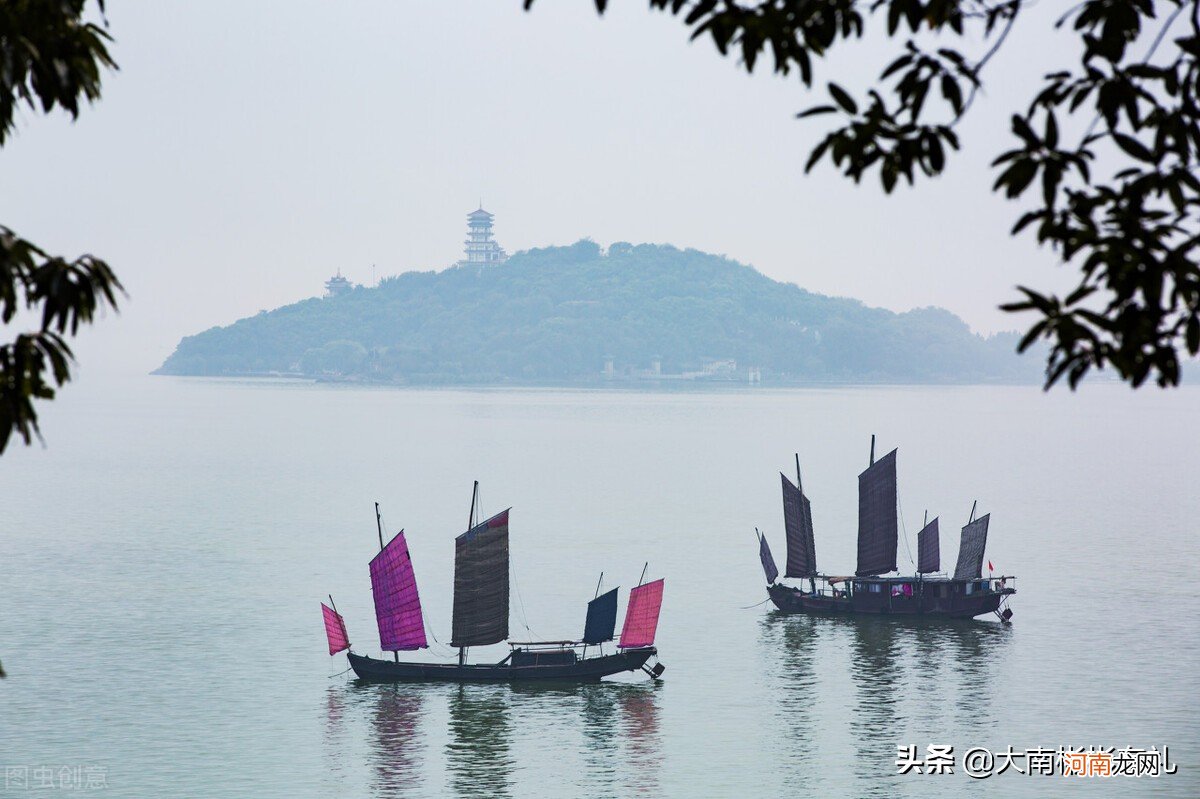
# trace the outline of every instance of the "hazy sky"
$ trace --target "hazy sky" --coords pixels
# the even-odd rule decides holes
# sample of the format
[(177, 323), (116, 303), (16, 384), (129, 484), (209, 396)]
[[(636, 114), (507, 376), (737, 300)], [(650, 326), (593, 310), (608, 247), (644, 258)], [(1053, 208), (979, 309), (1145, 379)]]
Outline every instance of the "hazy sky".
[[(466, 215), (480, 199), (496, 216), (496, 236), (509, 251), (592, 238), (603, 245), (618, 241), (669, 243), (729, 255), (777, 279), (897, 310), (932, 304), (948, 307), (983, 333), (1023, 324), (996, 309), (1017, 284), (1064, 287), (1064, 271), (1030, 239), (1006, 235), (1021, 207), (991, 194), (989, 160), (1009, 146), (1008, 115), (1022, 108), (1040, 74), (1073, 61), (1072, 38), (1038, 29), (1051, 8), (1025, 23), (990, 68), (990, 87), (960, 131), (966, 149), (943, 178), (884, 198), (875, 181), (857, 188), (824, 165), (806, 178), (802, 167), (825, 122), (794, 120), (794, 113), (826, 97), (806, 95), (798, 79), (746, 73), (704, 41), (689, 44), (681, 22), (628, 0), (598, 19), (590, 0), (544, 0), (526, 14), (519, 0), (476, 2), (260, 2), (143, 0), (110, 3), (109, 18), (119, 72), (105, 76), (103, 99), (73, 124), (63, 115), (22, 114), (18, 135), (0, 151), (0, 222), (60, 254), (97, 253), (112, 263), (130, 291), (122, 312), (85, 333), (77, 348), (86, 371), (146, 371), (158, 365), (182, 336), (316, 294), (337, 268), (357, 282), (410, 269), (442, 269), (460, 258)], [(862, 87), (891, 52), (865, 44), (820, 67), (819, 79)]]

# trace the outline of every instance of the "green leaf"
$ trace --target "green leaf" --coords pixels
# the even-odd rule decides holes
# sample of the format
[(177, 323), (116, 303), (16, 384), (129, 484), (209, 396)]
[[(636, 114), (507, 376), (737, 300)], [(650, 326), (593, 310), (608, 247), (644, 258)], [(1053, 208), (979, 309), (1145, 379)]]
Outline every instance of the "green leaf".
[(805, 173), (810, 172), (830, 146), (833, 140), (833, 136), (831, 135), (822, 140), (812, 151), (807, 161), (804, 169)]
[(1035, 147), (1040, 146), (1041, 142), (1028, 123), (1024, 118), (1019, 115), (1013, 115), (1012, 120), (1012, 129), (1014, 133), (1025, 141), (1028, 146)]
[(1153, 155), (1143, 144), (1136, 139), (1128, 135), (1120, 133), (1114, 131), (1111, 135), (1118, 146), (1125, 152), (1136, 159), (1149, 163), (1157, 163), (1157, 160)]
[(836, 112), (837, 108), (831, 105), (818, 105), (796, 114), (797, 118), (802, 118)]
[(1055, 115), (1048, 111), (1046, 116), (1045, 135), (1044, 141), (1047, 148), (1053, 150), (1057, 147), (1058, 139), (1058, 130)]
[(951, 105), (956, 115), (961, 114), (963, 110), (963, 102), (962, 93), (957, 81), (952, 76), (947, 74), (942, 76), (941, 83), (941, 89), (943, 96)]
[(857, 105), (848, 93), (836, 84), (831, 82), (828, 86), (829, 92), (837, 104), (847, 113), (851, 115), (857, 114)]

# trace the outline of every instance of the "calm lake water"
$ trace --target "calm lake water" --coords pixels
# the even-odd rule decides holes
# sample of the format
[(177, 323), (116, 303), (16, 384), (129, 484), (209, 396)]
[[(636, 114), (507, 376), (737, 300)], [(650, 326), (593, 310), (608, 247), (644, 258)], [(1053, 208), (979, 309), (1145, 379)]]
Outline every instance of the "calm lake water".
[[(107, 797), (576, 796), (962, 796), (965, 789), (994, 795), (1200, 796), (1200, 542), (1200, 393), (1092, 385), (1077, 395), (1012, 387), (867, 388), (696, 392), (403, 390), (147, 377), (72, 386), (43, 415), (48, 447), (16, 448), (0, 460), (0, 656), (10, 678), (0, 683), (0, 766), (22, 769), (79, 767), (103, 778)], [(378, 548), (372, 502), (380, 501), (389, 534), (406, 527), (431, 633), (444, 643), (449, 636), (454, 537), (467, 525), (472, 479), (479, 479), (485, 514), (512, 505), (513, 637), (577, 637), (600, 571), (626, 595), (649, 560), (648, 578), (667, 578), (658, 645), (667, 670), (660, 685), (640, 676), (584, 688), (360, 686), (326, 650), (318, 602), (332, 591), (358, 652), (377, 651), (367, 564)], [(800, 451), (821, 570), (843, 574), (855, 566), (856, 475), (867, 465), (870, 433), (878, 433), (880, 454), (898, 445), (903, 524), (912, 550), (924, 510), (942, 516), (942, 563), (952, 563), (973, 499), (992, 516), (988, 556), (1000, 573), (1017, 574), (1014, 625), (780, 617), (766, 604), (753, 526), (784, 553), (778, 471), (793, 472), (792, 452)], [(897, 745), (972, 747), (1167, 746), (1180, 773), (1162, 778), (1086, 780), (1003, 774), (978, 785), (963, 775), (896, 776)], [(472, 659), (502, 658), (503, 647), (472, 649)], [(899, 563), (912, 570), (902, 535)], [(436, 643), (428, 659), (449, 655)]]

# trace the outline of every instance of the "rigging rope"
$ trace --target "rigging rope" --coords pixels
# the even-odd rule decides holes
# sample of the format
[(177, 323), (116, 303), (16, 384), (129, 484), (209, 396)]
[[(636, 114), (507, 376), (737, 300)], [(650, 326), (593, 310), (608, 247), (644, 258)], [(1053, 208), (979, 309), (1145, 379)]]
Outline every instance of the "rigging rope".
[(901, 527), (903, 531), (906, 550), (911, 565), (916, 566), (915, 562), (913, 560), (906, 529), (904, 522), (904, 518), (902, 505), (897, 492), (897, 503), (899, 511)]
[(515, 561), (510, 558), (510, 570), (512, 574), (513, 583), (517, 596), (523, 624), (526, 630), (532, 637), (536, 638), (540, 637), (532, 630), (528, 624), (528, 620), (522, 597), (519, 588), (519, 584), (515, 569)]
[(752, 609), (757, 607), (771, 600), (769, 596), (760, 602), (750, 606), (745, 606), (738, 609)]
[(422, 619), (426, 629), (432, 639), (444, 652), (435, 652), (431, 646), (429, 651), (439, 657), (446, 658), (452, 658), (457, 657), (457, 653), (450, 647), (444, 644), (437, 639), (432, 626), (428, 622), (422, 606)]

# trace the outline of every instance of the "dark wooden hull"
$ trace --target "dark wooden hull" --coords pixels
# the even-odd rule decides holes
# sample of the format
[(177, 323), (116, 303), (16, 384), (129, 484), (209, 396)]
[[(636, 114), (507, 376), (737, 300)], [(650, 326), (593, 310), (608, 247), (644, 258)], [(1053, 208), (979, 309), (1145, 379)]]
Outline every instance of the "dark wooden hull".
[(769, 597), (781, 612), (789, 614), (852, 615), (884, 615), (952, 618), (972, 618), (997, 611), (1003, 598), (1014, 593), (1015, 589), (967, 595), (941, 596), (926, 596), (919, 592), (912, 596), (890, 596), (887, 592), (836, 598), (827, 595), (811, 594), (779, 584), (768, 586)]
[(656, 647), (646, 647), (619, 651), (614, 654), (581, 659), (570, 664), (548, 665), (513, 665), (509, 662), (497, 664), (470, 664), (466, 665), (433, 663), (395, 662), (348, 653), (350, 666), (361, 680), (372, 682), (478, 682), (485, 683), (541, 681), (587, 683), (600, 681), (604, 677), (627, 671), (634, 671), (644, 666), (650, 657), (657, 654)]

